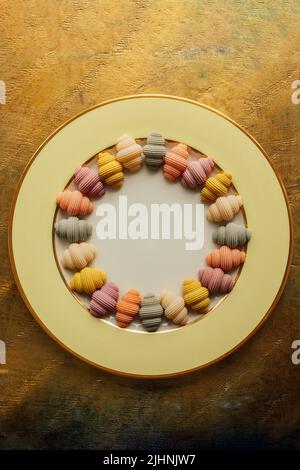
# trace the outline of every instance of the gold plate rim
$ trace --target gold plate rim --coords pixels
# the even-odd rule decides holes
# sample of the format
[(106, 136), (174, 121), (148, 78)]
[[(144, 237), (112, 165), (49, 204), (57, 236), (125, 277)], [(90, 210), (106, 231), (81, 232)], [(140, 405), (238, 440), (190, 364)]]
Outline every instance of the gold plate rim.
[[(288, 278), (294, 247), (294, 230), (291, 210), (286, 189), (280, 176), (275, 169), (270, 158), (265, 150), (252, 135), (235, 121), (220, 111), (212, 107), (197, 101), (186, 98), (163, 94), (138, 94), (136, 95), (128, 95), (104, 101), (89, 107), (72, 116), (53, 131), (41, 144), (34, 153), (26, 165), (20, 177), (13, 197), (9, 215), (8, 232), (8, 250), (12, 273), (19, 292), (26, 306), (37, 322), (49, 336), (67, 351), (77, 358), (99, 369), (112, 373), (116, 375), (134, 378), (151, 379), (176, 377), (199, 370), (206, 368), (224, 359), (233, 353), (255, 335), (272, 313), (278, 302), (282, 294)], [(192, 104), (208, 110), (222, 117), (231, 123), (243, 133), (257, 146), (268, 162), (281, 188), (284, 197), (288, 215), (289, 223), (289, 237), (290, 235), (289, 251), (284, 275), (281, 284), (275, 297), (271, 305), (268, 310), (253, 330), (240, 342), (228, 351), (213, 360), (199, 366), (189, 369), (173, 373), (144, 375), (124, 372), (106, 367), (92, 361), (82, 356), (60, 341), (47, 327), (42, 321), (31, 305), (22, 287), (17, 271), (14, 257), (12, 239), (12, 231), (15, 208), (19, 193), (23, 182), (32, 164), (43, 148), (59, 131), (81, 116), (93, 110), (112, 103), (127, 100), (141, 98), (160, 98), (180, 101)]]

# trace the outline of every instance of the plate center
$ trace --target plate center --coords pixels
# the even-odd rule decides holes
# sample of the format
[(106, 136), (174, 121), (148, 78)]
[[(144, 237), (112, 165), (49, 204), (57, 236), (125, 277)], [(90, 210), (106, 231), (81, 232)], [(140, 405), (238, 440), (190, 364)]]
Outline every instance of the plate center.
[[(182, 281), (187, 278), (198, 278), (199, 269), (207, 266), (205, 260), (206, 255), (217, 246), (212, 242), (212, 235), (218, 225), (208, 221), (206, 217), (208, 206), (200, 202), (200, 189), (193, 190), (182, 187), (179, 179), (173, 184), (164, 178), (162, 168), (157, 171), (149, 170), (144, 164), (138, 173), (126, 172), (124, 182), (118, 191), (106, 186), (106, 194), (100, 199), (93, 201), (94, 207), (92, 214), (85, 218), (93, 226), (93, 233), (88, 241), (96, 247), (97, 255), (90, 265), (99, 268), (107, 273), (108, 281), (112, 281), (118, 285), (121, 296), (130, 289), (137, 289), (142, 296), (152, 291), (158, 297), (163, 289), (167, 289), (182, 296)], [(54, 247), (60, 271), (67, 285), (68, 285), (74, 273), (64, 268), (60, 261), (64, 250), (69, 246), (67, 242), (55, 236)], [(213, 296), (211, 300), (209, 311), (213, 309), (225, 296)], [(164, 319), (159, 331), (172, 329), (178, 327)], [(76, 298), (88, 309), (89, 298), (75, 293)], [(145, 331), (137, 319), (128, 328), (137, 331)], [(189, 312), (189, 322), (203, 317), (200, 313)], [(204, 155), (194, 149), (189, 149), (190, 156), (196, 159)], [(97, 156), (86, 164), (97, 171)], [(235, 217), (235, 222), (245, 225), (242, 212)], [(67, 216), (60, 209), (56, 215), (55, 222)], [(114, 314), (104, 320), (116, 325)], [(73, 181), (67, 187), (72, 190), (77, 189)], [(177, 143), (167, 140), (168, 149)], [(211, 175), (221, 172), (217, 165)], [(115, 147), (106, 150), (115, 155)], [(144, 145), (145, 139), (137, 141)]]

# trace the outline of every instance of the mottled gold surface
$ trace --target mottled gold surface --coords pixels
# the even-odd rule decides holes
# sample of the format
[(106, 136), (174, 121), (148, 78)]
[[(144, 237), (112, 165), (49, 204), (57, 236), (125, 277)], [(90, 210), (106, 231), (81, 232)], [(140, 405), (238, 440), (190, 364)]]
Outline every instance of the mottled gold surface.
[[(7, 105), (0, 105), (1, 141), (1, 228), (0, 338), (7, 343), (7, 366), (0, 366), (0, 448), (130, 448), (277, 447), (300, 448), (299, 419), (300, 366), (291, 364), (291, 341), (300, 339), (299, 262), (300, 254), (298, 236), (300, 195), (299, 188), (299, 146), (300, 106), (291, 103), (292, 81), (299, 79), (300, 5), (298, 1), (208, 1), (186, 0), (179, 1), (45, 0), (9, 1), (0, 1), (1, 13), (0, 79), (7, 83)], [(9, 267), (6, 238), (9, 207), (16, 183), (31, 155), (48, 134), (72, 115), (93, 104), (114, 97), (135, 93), (166, 93), (192, 98), (217, 108), (230, 116), (252, 133), (268, 152), (288, 191), (296, 227), (296, 246), (290, 277), (281, 301), (271, 317), (254, 338), (228, 359), (208, 369), (181, 378), (146, 382), (116, 377), (93, 368), (73, 358), (49, 338), (35, 322), (24, 305), (13, 282)]]

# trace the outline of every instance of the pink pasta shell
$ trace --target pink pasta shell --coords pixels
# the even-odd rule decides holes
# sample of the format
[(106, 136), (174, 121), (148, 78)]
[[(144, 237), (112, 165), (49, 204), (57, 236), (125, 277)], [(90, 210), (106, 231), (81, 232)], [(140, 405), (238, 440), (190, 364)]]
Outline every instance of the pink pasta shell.
[(214, 163), (212, 159), (208, 157), (206, 158), (201, 157), (197, 160), (191, 161), (188, 162), (186, 170), (183, 172), (181, 180), (183, 186), (189, 188), (193, 189), (203, 185), (208, 177), (212, 171), (214, 167)]
[(103, 196), (105, 192), (104, 186), (97, 172), (87, 167), (81, 167), (76, 169), (74, 174), (75, 178), (74, 179), (76, 185), (81, 193), (91, 198), (99, 198)]
[(93, 316), (98, 317), (103, 317), (113, 313), (116, 307), (119, 295), (119, 288), (112, 282), (110, 282), (105, 284), (102, 288), (97, 290), (93, 293), (91, 302), (90, 303), (90, 311)]
[(234, 278), (230, 275), (225, 273), (221, 268), (215, 268), (210, 267), (199, 270), (199, 280), (202, 284), (205, 287), (209, 290), (211, 294), (224, 294), (228, 293), (233, 289), (235, 282)]

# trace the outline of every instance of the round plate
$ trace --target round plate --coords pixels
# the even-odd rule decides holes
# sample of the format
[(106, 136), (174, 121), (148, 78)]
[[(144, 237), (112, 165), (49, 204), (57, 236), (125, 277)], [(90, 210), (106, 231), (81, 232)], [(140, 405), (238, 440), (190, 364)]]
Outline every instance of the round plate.
[[(181, 98), (157, 95), (138, 95), (112, 100), (90, 108), (61, 126), (39, 148), (27, 166), (18, 185), (12, 208), (9, 229), (9, 250), (13, 272), (20, 292), (28, 308), (47, 333), (66, 349), (78, 357), (98, 367), (121, 374), (143, 377), (158, 377), (175, 375), (204, 367), (221, 359), (242, 345), (257, 329), (269, 315), (279, 299), (286, 282), (292, 249), (291, 217), (284, 188), (272, 167), (265, 152), (254, 139), (231, 120), (217, 111), (202, 104)], [(200, 321), (191, 323), (185, 327), (154, 334), (141, 334), (118, 328), (83, 313), (83, 307), (66, 288), (58, 269), (53, 252), (52, 225), (55, 212), (55, 194), (64, 187), (75, 169), (102, 149), (112, 146), (124, 132), (137, 137), (146, 136), (152, 129), (159, 129), (168, 140), (180, 141), (213, 157), (220, 167), (233, 171), (235, 188), (242, 195), (248, 224), (253, 234), (247, 250), (247, 259), (234, 289), (215, 310)]]

